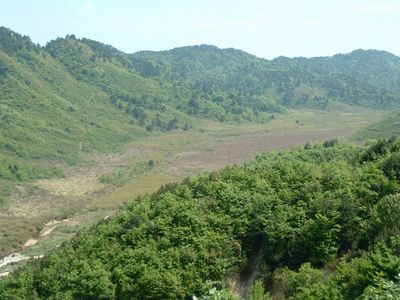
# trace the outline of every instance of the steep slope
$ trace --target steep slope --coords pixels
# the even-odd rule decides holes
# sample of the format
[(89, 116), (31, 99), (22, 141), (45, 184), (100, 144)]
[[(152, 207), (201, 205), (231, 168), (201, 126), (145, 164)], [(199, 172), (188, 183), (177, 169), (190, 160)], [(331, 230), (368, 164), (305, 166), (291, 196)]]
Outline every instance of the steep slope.
[(177, 124), (173, 126), (183, 128), (186, 124), (190, 124), (192, 120), (174, 108), (171, 104), (173, 98), (171, 94), (171, 85), (164, 86), (158, 82), (151, 79), (144, 78), (134, 69), (130, 67), (130, 62), (126, 57), (126, 55), (111, 47), (88, 39), (77, 40), (73, 36), (69, 36), (65, 39), (58, 39), (51, 42), (46, 46), (46, 50), (56, 59), (66, 67), (74, 78), (80, 81), (88, 83), (95, 87), (107, 95), (110, 102), (116, 107), (132, 117), (140, 126), (150, 129), (162, 129), (167, 127), (169, 121), (175, 119)]
[(113, 219), (101, 221), (87, 233), (76, 238), (51, 254), (40, 263), (33, 262), (25, 269), (0, 282), (0, 298), (10, 299), (187, 299), (195, 295), (207, 299), (209, 292), (226, 296), (221, 299), (235, 299), (228, 296), (231, 281), (238, 281), (238, 273), (254, 263), (251, 255), (259, 256), (257, 264), (260, 279), (268, 284), (268, 290), (280, 299), (357, 299), (379, 295), (387, 299), (395, 295), (400, 283), (396, 277), (400, 271), (399, 232), (400, 209), (399, 200), (399, 140), (381, 141), (367, 149), (338, 144), (334, 139), (323, 144), (257, 156), (255, 161), (241, 167), (234, 167), (188, 179), (181, 183), (163, 188), (157, 193), (132, 202)]
[[(46, 161), (62, 160), (72, 163), (80, 160), (80, 153), (96, 150), (102, 151), (109, 150), (130, 140), (134, 137), (141, 134), (142, 129), (129, 123), (130, 118), (112, 105), (105, 93), (91, 85), (77, 80), (69, 73), (67, 69), (39, 47), (30, 42), (29, 37), (23, 37), (9, 30), (1, 28), (0, 33), (0, 65), (2, 70), (0, 84), (0, 155), (1, 159), (0, 178), (17, 179), (21, 180), (29, 178), (51, 175), (39, 168)], [(36, 166), (33, 171), (29, 166)]]
[[(78, 40), (70, 36), (66, 39), (59, 39), (49, 43), (45, 49), (66, 66), (77, 79), (87, 81), (103, 90), (118, 107), (140, 118), (140, 124), (151, 129), (155, 128), (172, 127), (167, 125), (175, 117), (180, 128), (191, 122), (187, 115), (223, 121), (248, 121), (267, 122), (270, 118), (269, 112), (280, 111), (278, 106), (274, 109), (263, 102), (273, 101), (269, 99), (254, 99), (249, 97), (236, 104), (233, 96), (226, 104), (219, 95), (210, 93), (200, 96), (185, 82), (176, 83), (162, 78), (154, 78), (150, 76), (145, 78), (138, 74), (129, 56), (115, 49), (91, 40), (84, 39)], [(189, 61), (186, 68), (191, 68)]]

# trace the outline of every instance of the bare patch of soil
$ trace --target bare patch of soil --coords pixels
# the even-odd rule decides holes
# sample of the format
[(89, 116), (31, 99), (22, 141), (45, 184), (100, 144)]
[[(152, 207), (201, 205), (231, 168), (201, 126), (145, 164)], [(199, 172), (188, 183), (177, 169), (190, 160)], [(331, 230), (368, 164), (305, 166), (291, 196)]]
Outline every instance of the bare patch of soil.
[(49, 235), (57, 226), (52, 226), (54, 227), (47, 228), (43, 230), (40, 234), (41, 237)]
[(36, 239), (29, 239), (24, 245), (24, 247), (29, 247), (34, 245), (39, 241)]

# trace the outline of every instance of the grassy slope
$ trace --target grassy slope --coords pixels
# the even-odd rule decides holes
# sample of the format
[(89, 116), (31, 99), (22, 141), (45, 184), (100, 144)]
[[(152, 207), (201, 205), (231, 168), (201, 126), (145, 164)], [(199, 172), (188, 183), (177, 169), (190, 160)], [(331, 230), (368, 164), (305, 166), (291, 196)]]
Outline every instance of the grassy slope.
[[(0, 58), (7, 66), (9, 70), (7, 77), (0, 86), (1, 98), (1, 140), (0, 145), (1, 155), (21, 161), (36, 160), (52, 161), (61, 159), (71, 163), (78, 161), (80, 157), (80, 152), (111, 150), (135, 137), (140, 135), (143, 130), (134, 125), (129, 125), (129, 117), (112, 105), (105, 94), (89, 84), (77, 80), (70, 75), (68, 71), (48, 54), (40, 50), (37, 52), (24, 50), (25, 58), (0, 52)], [(7, 178), (6, 170), (3, 170), (3, 176)], [(39, 171), (36, 176), (41, 176)]]
[[(6, 131), (2, 131), (6, 138), (14, 139), (17, 144), (11, 151), (24, 158), (45, 158), (49, 159), (66, 158), (72, 159), (78, 152), (78, 143), (82, 141), (82, 152), (92, 148), (101, 150), (115, 144), (119, 144), (130, 135), (128, 131), (135, 128), (128, 125), (128, 119), (119, 111), (112, 106), (104, 94), (84, 82), (79, 82), (69, 75), (67, 71), (47, 54), (45, 60), (39, 55), (32, 54), (31, 58), (34, 62), (34, 69), (24, 62), (10, 61), (12, 73), (7, 79), (6, 83), (2, 85), (2, 104), (5, 111), (9, 112), (12, 126), (6, 126)], [(31, 141), (31, 149), (23, 149), (26, 147), (17, 147), (28, 141)], [(21, 127), (15, 129), (12, 125)]]
[(395, 113), (390, 115), (379, 121), (357, 131), (352, 137), (352, 139), (357, 141), (361, 141), (369, 139), (374, 139), (382, 137), (400, 136), (400, 117), (399, 113)]
[(172, 100), (171, 91), (172, 85), (167, 82), (160, 83), (152, 79), (144, 78), (134, 69), (129, 67), (129, 63), (124, 54), (114, 49), (110, 49), (107, 55), (101, 52), (97, 47), (105, 47), (104, 45), (90, 40), (62, 39), (58, 39), (46, 45), (46, 50), (68, 69), (68, 70), (77, 80), (89, 83), (105, 94), (114, 105), (128, 114), (132, 122), (140, 123), (140, 118), (134, 118), (134, 109), (143, 109), (146, 116), (141, 126), (144, 127), (150, 124), (157, 114), (160, 114), (161, 122), (165, 123), (173, 117), (177, 117), (181, 128), (185, 124), (189, 124), (193, 123), (193, 119), (178, 111), (170, 105)]

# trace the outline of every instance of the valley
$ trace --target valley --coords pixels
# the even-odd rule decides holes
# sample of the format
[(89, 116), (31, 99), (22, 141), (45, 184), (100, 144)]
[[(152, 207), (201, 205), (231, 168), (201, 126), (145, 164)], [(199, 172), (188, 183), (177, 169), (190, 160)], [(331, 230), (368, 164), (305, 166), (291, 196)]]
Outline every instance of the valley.
[[(254, 124), (230, 125), (203, 120), (195, 130), (155, 134), (125, 146), (117, 153), (90, 155), (82, 166), (65, 166), (65, 178), (41, 179), (14, 186), (4, 207), (0, 209), (1, 225), (0, 245), (4, 245), (0, 253), (3, 257), (17, 251), (28, 256), (38, 256), (46, 253), (72, 237), (78, 232), (87, 228), (101, 219), (115, 214), (122, 206), (140, 196), (156, 191), (163, 185), (206, 171), (218, 170), (226, 166), (245, 163), (264, 151), (284, 149), (325, 140), (334, 139), (348, 140), (356, 130), (382, 118), (387, 112), (351, 107), (344, 107), (336, 111), (302, 110), (293, 110), (277, 116), (275, 120), (267, 124)], [(33, 239), (34, 245), (25, 244)], [(7, 267), (0, 271), (9, 271), (11, 267)]]
[(223, 49), (210, 45), (185, 46), (163, 51), (144, 51), (126, 53), (110, 45), (71, 34), (51, 40), (45, 45), (36, 44), (28, 37), (0, 26), (0, 299), (221, 299), (225, 300), (248, 299), (371, 299), (370, 295), (395, 295), (400, 286), (400, 224), (400, 140), (392, 135), (400, 134), (400, 57), (386, 51), (360, 50), (324, 57), (279, 57), (269, 60), (232, 48)]

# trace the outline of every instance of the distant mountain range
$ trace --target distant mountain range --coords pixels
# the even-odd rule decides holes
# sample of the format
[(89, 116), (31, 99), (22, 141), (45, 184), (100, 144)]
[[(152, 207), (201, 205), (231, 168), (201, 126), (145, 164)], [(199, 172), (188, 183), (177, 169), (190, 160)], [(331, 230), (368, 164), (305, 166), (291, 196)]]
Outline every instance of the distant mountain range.
[(130, 54), (124, 53), (110, 46), (88, 39), (77, 39), (73, 34), (51, 41), (44, 47), (35, 44), (28, 38), (1, 26), (0, 38), (0, 178), (18, 179), (52, 176), (58, 171), (30, 162), (44, 160), (62, 160), (72, 163), (79, 161), (79, 153), (95, 150), (104, 151), (156, 130), (190, 129), (198, 118), (209, 119), (222, 122), (267, 122), (273, 118), (275, 113), (284, 112), (288, 107), (329, 109), (331, 105), (339, 103), (376, 108), (392, 109), (400, 106), (400, 58), (387, 52), (374, 50), (356, 50), (349, 54), (340, 54), (332, 57), (304, 58), (292, 58), (281, 57), (271, 60), (262, 59), (239, 50), (218, 48), (206, 45), (177, 48), (169, 51), (156, 52), (146, 51)]

